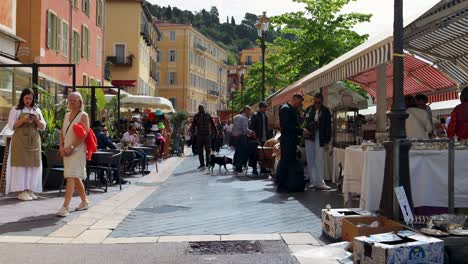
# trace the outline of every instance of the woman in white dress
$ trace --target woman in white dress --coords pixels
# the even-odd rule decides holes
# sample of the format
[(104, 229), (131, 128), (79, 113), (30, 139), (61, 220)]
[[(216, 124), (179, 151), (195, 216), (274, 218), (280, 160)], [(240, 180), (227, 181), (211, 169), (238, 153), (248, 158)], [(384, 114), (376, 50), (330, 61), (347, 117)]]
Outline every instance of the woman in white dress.
[(84, 141), (85, 137), (81, 138), (76, 136), (73, 128), (73, 124), (80, 123), (84, 126), (86, 132), (89, 130), (89, 121), (88, 116), (83, 110), (83, 100), (79, 92), (73, 92), (68, 97), (68, 109), (71, 111), (65, 115), (64, 122), (61, 130), (59, 143), (60, 149), (60, 153), (64, 161), (64, 176), (66, 180), (66, 186), (65, 199), (62, 207), (57, 213), (58, 216), (66, 217), (69, 213), (69, 209), (68, 208), (75, 190), (76, 189), (81, 199), (81, 203), (74, 211), (79, 211), (88, 209), (88, 201), (82, 180), (86, 178), (86, 145)]
[(6, 175), (6, 193), (18, 192), (17, 198), (24, 201), (29, 201), (37, 199), (36, 193), (42, 192), (42, 173), (41, 150), (41, 139), (38, 130), (44, 130), (46, 125), (40, 109), (35, 106), (33, 89), (26, 88), (22, 91), (18, 105), (14, 107), (10, 110), (8, 122), (8, 127), (14, 131), (11, 141), (7, 164)]

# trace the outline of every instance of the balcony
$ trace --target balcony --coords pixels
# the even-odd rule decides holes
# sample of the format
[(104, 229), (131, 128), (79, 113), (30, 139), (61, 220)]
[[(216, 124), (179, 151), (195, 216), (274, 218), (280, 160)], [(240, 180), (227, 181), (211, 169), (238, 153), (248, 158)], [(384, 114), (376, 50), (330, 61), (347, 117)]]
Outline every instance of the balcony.
[(204, 52), (208, 49), (200, 44), (197, 44), (195, 45), (196, 49), (197, 49), (202, 52)]
[(213, 96), (219, 97), (219, 92), (216, 90), (210, 90), (212, 89), (208, 90), (208, 95)]
[(224, 60), (222, 61), (224, 65), (229, 65), (229, 62), (226, 60)]
[(114, 66), (132, 66), (133, 62), (134, 55), (132, 54), (126, 57), (116, 56), (108, 56), (106, 60), (112, 64)]

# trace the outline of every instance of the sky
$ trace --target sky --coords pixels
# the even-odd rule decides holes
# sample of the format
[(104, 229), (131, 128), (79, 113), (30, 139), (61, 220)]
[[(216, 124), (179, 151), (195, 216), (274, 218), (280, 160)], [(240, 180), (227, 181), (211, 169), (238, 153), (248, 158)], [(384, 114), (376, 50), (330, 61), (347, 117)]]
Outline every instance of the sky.
[[(163, 6), (171, 5), (183, 10), (199, 11), (203, 9), (209, 10), (212, 6), (216, 6), (219, 12), (221, 21), (225, 21), (227, 16), (233, 16), (237, 24), (241, 22), (246, 12), (260, 15), (263, 11), (267, 11), (267, 16), (272, 16), (284, 13), (303, 10), (303, 5), (296, 3), (291, 0), (202, 0), (198, 1), (190, 0), (148, 0), (149, 2)], [(356, 0), (344, 8), (344, 13), (355, 12), (368, 13), (374, 15), (371, 19), (370, 23), (361, 24), (356, 26), (355, 29), (359, 34), (369, 34), (370, 38), (378, 36), (384, 31), (392, 29), (393, 17), (393, 0)], [(404, 19), (416, 17), (440, 1), (438, 0), (404, 0)]]

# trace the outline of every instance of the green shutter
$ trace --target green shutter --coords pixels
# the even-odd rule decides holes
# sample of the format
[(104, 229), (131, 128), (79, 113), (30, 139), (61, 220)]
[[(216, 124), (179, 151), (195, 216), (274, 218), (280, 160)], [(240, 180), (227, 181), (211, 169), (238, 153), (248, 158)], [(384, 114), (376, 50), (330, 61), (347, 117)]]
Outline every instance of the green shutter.
[(63, 23), (62, 26), (63, 33), (62, 38), (62, 54), (67, 57), (68, 57), (68, 29), (67, 24)]
[(87, 29), (87, 59), (89, 60), (91, 57), (91, 42), (90, 40), (91, 38), (89, 29)]
[(81, 50), (80, 48), (80, 53), (79, 53), (81, 57), (85, 57), (85, 50), (86, 52), (85, 45), (85, 36), (86, 38), (85, 28), (83, 24), (81, 27), (81, 40), (80, 44)]
[(52, 47), (53, 38), (52, 33), (52, 27), (53, 29), (52, 22), (52, 14), (49, 10), (47, 13), (47, 48), (51, 49)]
[(57, 17), (56, 18), (56, 51), (59, 53), (61, 50), (61, 33), (62, 35), (61, 28), (61, 19)]
[(78, 48), (77, 53), (77, 63), (80, 63), (81, 55), (80, 57), (81, 51), (81, 37), (79, 33), (77, 33), (77, 44)]
[(75, 63), (76, 58), (75, 55), (76, 55), (75, 52), (75, 35), (73, 30), (72, 29), (71, 36), (72, 34), (71, 45), (71, 49), (70, 53), (71, 55), (71, 59), (72, 63)]

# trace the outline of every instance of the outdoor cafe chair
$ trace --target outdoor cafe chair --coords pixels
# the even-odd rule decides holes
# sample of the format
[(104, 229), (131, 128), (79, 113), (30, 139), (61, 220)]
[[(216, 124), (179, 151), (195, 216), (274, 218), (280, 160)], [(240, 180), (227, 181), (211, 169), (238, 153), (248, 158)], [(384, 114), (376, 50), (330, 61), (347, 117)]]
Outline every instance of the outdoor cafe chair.
[(112, 176), (112, 170), (110, 165), (111, 161), (112, 153), (104, 154), (106, 152), (101, 152), (101, 154), (97, 153), (94, 153), (90, 162), (88, 166), (86, 182), (86, 190), (89, 195), (89, 186), (90, 176), (93, 171), (95, 176), (96, 187), (100, 187), (101, 180), (97, 178), (101, 176), (104, 180), (105, 186), (104, 192), (108, 192), (108, 186)]
[(46, 150), (46, 167), (47, 167), (44, 181), (43, 182), (43, 188), (45, 188), (50, 177), (52, 175), (58, 174), (60, 178), (60, 183), (58, 196), (60, 196), (65, 182), (64, 173), (64, 169), (63, 158), (59, 155), (59, 150), (55, 149), (50, 149)]

